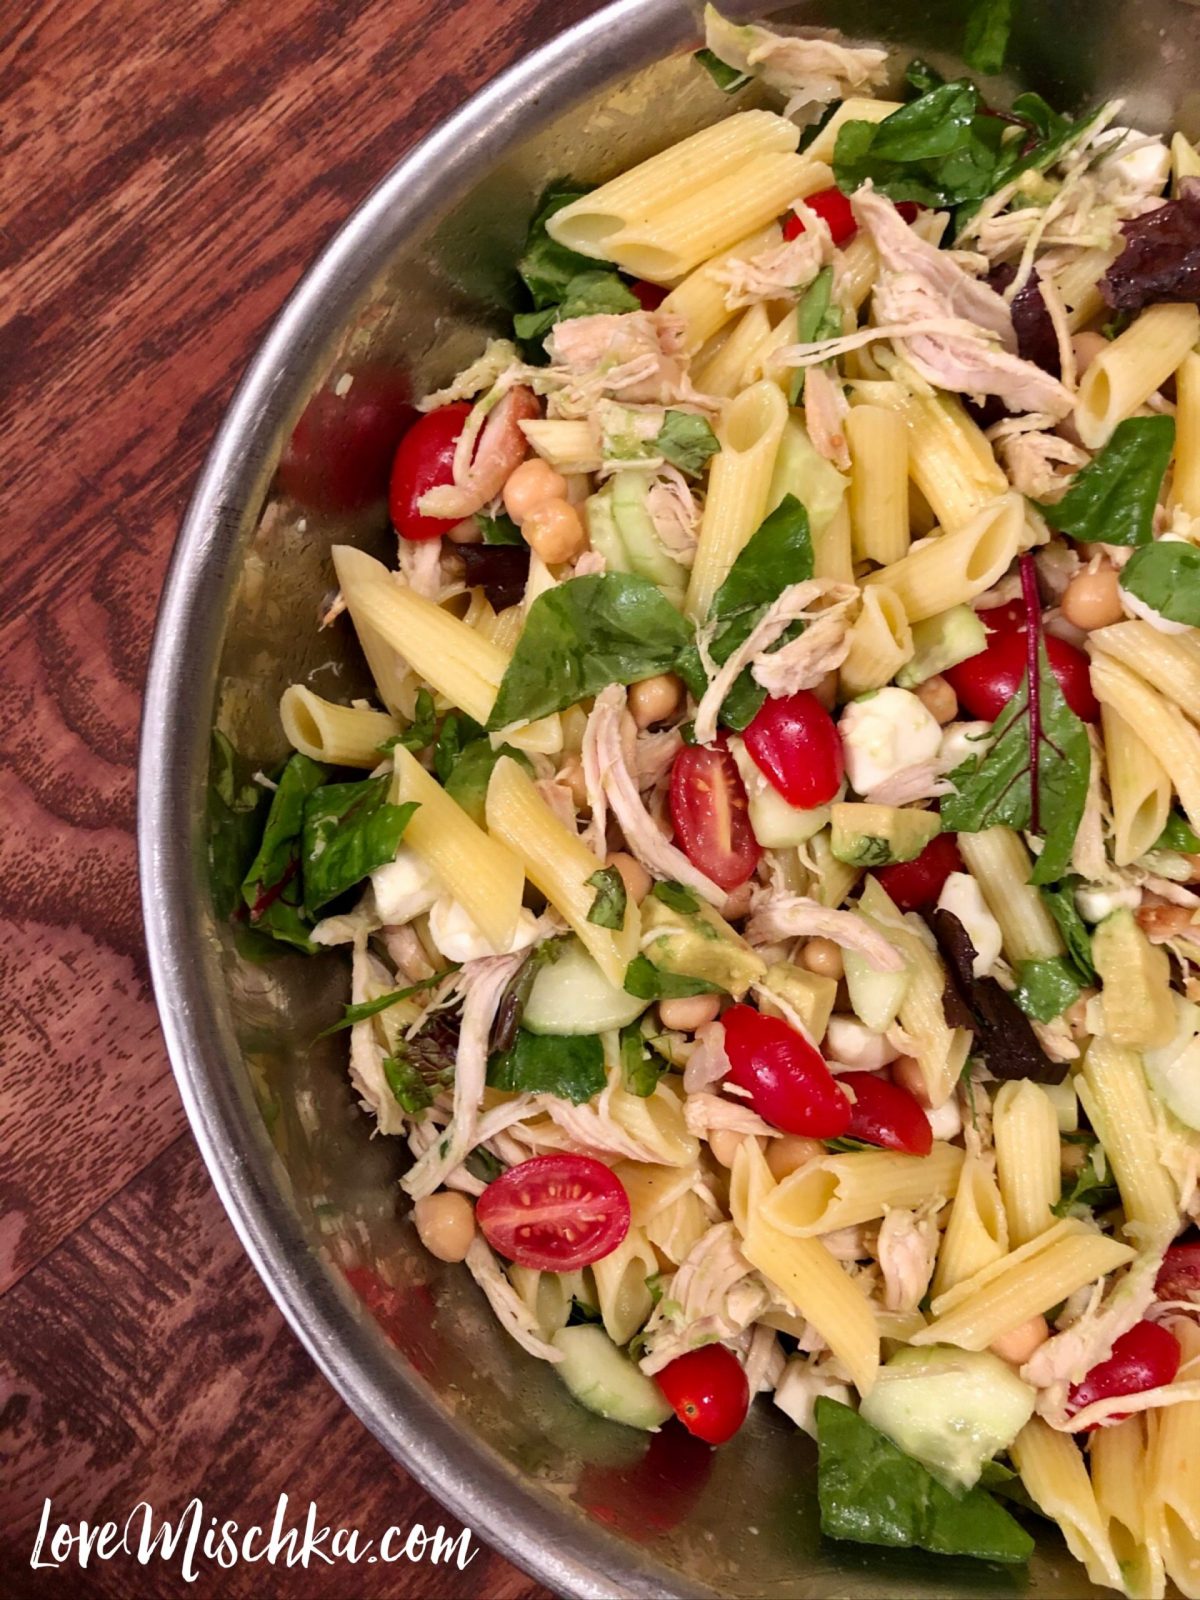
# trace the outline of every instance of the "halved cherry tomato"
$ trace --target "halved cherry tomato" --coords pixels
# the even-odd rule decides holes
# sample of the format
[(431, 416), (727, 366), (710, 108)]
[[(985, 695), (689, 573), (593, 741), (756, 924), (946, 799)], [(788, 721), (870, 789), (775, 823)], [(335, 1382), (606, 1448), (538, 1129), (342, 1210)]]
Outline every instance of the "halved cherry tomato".
[(761, 772), (790, 805), (811, 810), (834, 799), (844, 776), (844, 749), (835, 721), (812, 692), (802, 691), (778, 699), (769, 696), (743, 732), (744, 745)]
[[(804, 203), (825, 221), (829, 227), (834, 246), (839, 246), (849, 241), (857, 231), (857, 222), (854, 216), (849, 197), (834, 186), (806, 198)], [(790, 213), (784, 223), (783, 232), (785, 240), (792, 240), (804, 232), (804, 222), (794, 213)], [(911, 223), (922, 208), (913, 202), (902, 202), (896, 208), (905, 221)]]
[[(1027, 668), (1027, 640), (1025, 630), (993, 633), (982, 652), (946, 670), (944, 675), (956, 692), (960, 703), (973, 717), (994, 721), (1019, 689)], [(1088, 658), (1074, 646), (1053, 635), (1046, 635), (1044, 640), (1049, 663), (1070, 708), (1084, 721), (1093, 722), (1099, 718), (1099, 707), (1091, 688)]]
[(722, 742), (715, 745), (685, 747), (676, 758), (671, 773), (669, 804), (673, 825), (680, 844), (690, 861), (723, 889), (730, 891), (749, 880), (762, 856), (749, 819), (747, 794), (733, 758)]
[(627, 285), (639, 302), (642, 310), (651, 311), (657, 310), (669, 292), (666, 288), (637, 278)]
[(342, 372), (334, 385), (321, 388), (309, 401), (283, 451), (277, 470), (281, 490), (307, 508), (332, 512), (352, 511), (382, 500), (387, 492), (389, 472), (397, 444), (414, 415), (409, 382), (404, 374), (392, 368), (365, 367), (349, 374), (352, 380), (346, 389)]
[(487, 1186), (476, 1205), (476, 1219), (488, 1243), (502, 1256), (534, 1270), (569, 1271), (587, 1266), (611, 1253), (625, 1238), (630, 1224), (630, 1203), (624, 1188), (608, 1167), (592, 1158), (570, 1153), (536, 1157), (513, 1166)]
[(1197, 1297), (1200, 1292), (1200, 1240), (1173, 1245), (1166, 1251), (1156, 1279), (1155, 1287), (1156, 1297), (1161, 1301), (1184, 1300)]
[(713, 1446), (723, 1444), (737, 1432), (747, 1416), (750, 1399), (748, 1381), (740, 1362), (725, 1345), (710, 1344), (691, 1351), (671, 1362), (655, 1376), (666, 1399), (689, 1432)]
[(419, 499), (430, 490), (453, 482), (453, 461), (456, 446), (471, 408), (467, 401), (453, 403), (421, 416), (403, 437), (396, 452), (391, 474), (389, 494), (389, 512), (397, 532), (406, 539), (418, 541), (442, 537), (454, 524), (446, 519), (423, 516), (418, 509)]
[[(1093, 1367), (1080, 1382), (1072, 1386), (1068, 1393), (1066, 1409), (1072, 1415), (1098, 1400), (1135, 1394), (1173, 1382), (1182, 1359), (1179, 1343), (1169, 1329), (1144, 1319), (1114, 1342), (1109, 1358)], [(1122, 1415), (1113, 1414), (1104, 1424), (1094, 1424), (1080, 1431), (1092, 1432), (1098, 1426), (1112, 1424), (1124, 1419)]]
[(854, 1096), (848, 1137), (914, 1156), (928, 1156), (932, 1147), (932, 1132), (929, 1120), (920, 1104), (912, 1094), (900, 1086), (864, 1071), (838, 1074), (837, 1083)]
[(882, 886), (901, 911), (924, 910), (936, 904), (947, 879), (953, 873), (965, 870), (954, 833), (940, 833), (913, 860), (880, 868), (876, 875)]
[(989, 634), (1015, 632), (1024, 632), (1028, 625), (1028, 616), (1023, 600), (1016, 599), (995, 607), (988, 608), (977, 613)]
[(722, 1015), (725, 1051), (730, 1063), (728, 1081), (748, 1092), (752, 1109), (782, 1132), (819, 1138), (833, 1138), (847, 1133), (852, 1115), (850, 1103), (818, 1051), (786, 1023), (746, 1005), (735, 1005)]

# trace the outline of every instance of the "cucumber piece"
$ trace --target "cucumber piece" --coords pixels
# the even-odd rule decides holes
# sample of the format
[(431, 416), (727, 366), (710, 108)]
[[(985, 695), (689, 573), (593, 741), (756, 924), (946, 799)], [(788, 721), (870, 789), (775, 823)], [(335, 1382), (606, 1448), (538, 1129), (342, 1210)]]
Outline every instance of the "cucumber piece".
[(882, 1033), (894, 1022), (908, 989), (911, 975), (907, 966), (898, 972), (881, 972), (872, 967), (862, 954), (853, 950), (843, 950), (844, 973), (852, 1011), (871, 1030)]
[(588, 497), (584, 505), (584, 512), (591, 548), (603, 556), (607, 571), (628, 572), (632, 570), (627, 551), (615, 523), (610, 488)]
[(642, 1373), (600, 1327), (594, 1324), (581, 1324), (561, 1329), (550, 1341), (563, 1357), (556, 1370), (570, 1393), (586, 1408), (607, 1419), (647, 1431), (654, 1431), (674, 1414), (657, 1385)]
[(987, 1351), (973, 1352), (954, 1347), (937, 1345), (924, 1348), (904, 1347), (880, 1370), (876, 1383), (860, 1405), (860, 1415), (906, 1453), (921, 1462), (952, 1491), (970, 1489), (978, 1482), (985, 1462), (1009, 1446), (1034, 1413), (1035, 1392), (1002, 1359)]
[(615, 474), (610, 489), (612, 511), (616, 529), (623, 544), (631, 570), (659, 585), (673, 602), (681, 605), (688, 581), (687, 570), (668, 554), (659, 537), (647, 507), (647, 500), (653, 474), (642, 470), (623, 469)]
[(636, 1020), (646, 1008), (646, 1003), (612, 984), (577, 939), (571, 939), (558, 959), (539, 969), (534, 979), (521, 1021), (524, 1028), (535, 1034), (564, 1036), (591, 1035), (624, 1027)]
[(734, 737), (727, 742), (739, 770), (747, 794), (749, 819), (756, 839), (761, 846), (772, 849), (789, 848), (804, 844), (830, 822), (830, 809), (828, 805), (810, 809), (794, 807), (775, 789), (757, 766), (741, 739)]
[(1176, 1026), (1172, 1037), (1166, 1045), (1144, 1051), (1143, 1062), (1146, 1076), (1152, 1090), (1171, 1113), (1192, 1130), (1200, 1130), (1200, 1008), (1173, 992)]
[(962, 604), (913, 625), (914, 656), (898, 670), (895, 681), (901, 688), (914, 689), (928, 679), (982, 652), (986, 648), (987, 636), (984, 624), (969, 605)]

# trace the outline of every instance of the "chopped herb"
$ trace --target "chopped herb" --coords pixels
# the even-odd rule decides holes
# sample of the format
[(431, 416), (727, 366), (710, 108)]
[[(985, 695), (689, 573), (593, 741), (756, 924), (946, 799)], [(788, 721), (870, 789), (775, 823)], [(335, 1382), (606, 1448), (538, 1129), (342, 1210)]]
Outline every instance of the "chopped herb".
[(1055, 504), (1036, 503), (1052, 528), (1082, 542), (1100, 541), (1114, 545), (1135, 546), (1147, 544), (1152, 536), (1153, 518), (1174, 443), (1175, 424), (1171, 416), (1131, 417), (1120, 423), (1100, 453), (1076, 474), (1065, 496)]
[(1075, 889), (1081, 879), (1071, 876), (1056, 885), (1040, 887), (1041, 898), (1057, 925), (1067, 948), (1067, 955), (1073, 969), (1082, 984), (1087, 985), (1095, 983), (1096, 975), (1091, 953), (1091, 936), (1077, 909), (1075, 901)]
[(427, 689), (420, 689), (416, 696), (413, 719), (408, 728), (386, 740), (378, 748), (385, 754), (398, 746), (417, 754), (433, 742), (436, 730), (436, 710), (433, 697)]
[(438, 1090), (434, 1084), (426, 1081), (412, 1061), (398, 1056), (387, 1056), (383, 1062), (384, 1075), (394, 1098), (404, 1111), (410, 1115), (418, 1115), (432, 1104)]
[(453, 711), (444, 718), (434, 745), (434, 771), (439, 781), (444, 785), (450, 777), (459, 758), (468, 745), (485, 737), (485, 729), (461, 711)]
[(1102, 337), (1111, 342), (1118, 338), (1133, 322), (1133, 313), (1127, 310), (1121, 310), (1114, 313), (1114, 315), (1101, 325)]
[(646, 1046), (645, 1038), (639, 1025), (635, 1023), (623, 1028), (620, 1033), (620, 1053), (622, 1065), (623, 1085), (627, 1092), (645, 1099), (653, 1093), (659, 1080), (660, 1072)]
[(699, 898), (689, 889), (673, 880), (655, 881), (650, 890), (651, 895), (673, 910), (683, 914), (691, 914), (700, 910)]
[(834, 1137), (823, 1141), (826, 1151), (831, 1154), (856, 1153), (867, 1151), (878, 1150), (880, 1145), (848, 1136)]
[(458, 1037), (458, 1017), (444, 1012), (436, 1012), (430, 1018), (416, 1038), (403, 1040), (383, 1063), (385, 1077), (398, 1104), (411, 1115), (417, 1115), (431, 1104), (439, 1092), (453, 1084)]
[(371, 1000), (344, 1006), (341, 1019), (319, 1033), (316, 1037), (322, 1038), (352, 1026), (384, 1011), (401, 1002), (438, 984), (445, 978), (460, 968), (456, 963), (408, 987), (386, 993)]
[(577, 1104), (582, 1104), (604, 1089), (606, 1081), (603, 1044), (597, 1035), (541, 1036), (518, 1028), (512, 1048), (490, 1056), (486, 1080), (490, 1087), (510, 1092), (550, 1094)]
[(710, 425), (703, 416), (669, 408), (665, 414), (663, 425), (653, 441), (653, 448), (669, 462), (687, 475), (695, 477), (701, 474), (709, 460), (719, 449), (719, 443)]
[(1153, 848), (1160, 851), (1169, 851), (1188, 854), (1200, 853), (1200, 839), (1192, 829), (1184, 817), (1177, 811), (1172, 811), (1163, 830)]
[(1119, 1203), (1120, 1195), (1108, 1165), (1102, 1145), (1096, 1140), (1092, 1145), (1087, 1158), (1070, 1187), (1052, 1208), (1054, 1215), (1061, 1218), (1075, 1216), (1089, 1219), (1094, 1211), (1106, 1211)]
[(375, 869), (393, 861), (404, 830), (417, 807), (414, 801), (395, 806), (389, 800), (393, 775), (385, 773), (376, 778), (323, 786), (310, 793), (305, 801), (302, 839), (303, 861), (303, 898), (306, 912), (311, 915), (360, 882)]
[(306, 802), (311, 794), (319, 790), (328, 775), (327, 769), (299, 753), (291, 757), (282, 771), (267, 814), (261, 844), (243, 882), (241, 890), (252, 927), (310, 954), (314, 947), (308, 937), (312, 919), (304, 903), (301, 846)]
[(485, 1184), (489, 1184), (504, 1173), (507, 1169), (504, 1163), (482, 1146), (477, 1146), (465, 1159), (464, 1164), (468, 1172)]
[(482, 533), (484, 545), (516, 547), (524, 543), (523, 537), (518, 526), (507, 513), (502, 512), (495, 516), (478, 513), (476, 519)]
[(707, 993), (725, 993), (721, 986), (705, 979), (666, 971), (657, 967), (644, 955), (637, 955), (626, 970), (624, 986), (626, 992), (638, 998), (649, 1000), (681, 998)]
[(604, 928), (619, 929), (624, 926), (627, 902), (625, 883), (616, 867), (605, 867), (590, 876), (586, 881), (597, 892), (587, 914), (588, 921)]
[(944, 85), (946, 81), (945, 76), (929, 63), (920, 58), (913, 58), (905, 72), (905, 82), (915, 92), (914, 99)]
[[(833, 298), (833, 267), (826, 267), (821, 270), (800, 299), (797, 308), (797, 343), (806, 344), (840, 337), (844, 331), (842, 309)], [(806, 368), (800, 367), (792, 374), (789, 392), (789, 403), (794, 406), (799, 404), (804, 393)]]
[(567, 947), (564, 939), (548, 939), (533, 947), (525, 961), (509, 981), (501, 997), (493, 1023), (489, 1045), (491, 1052), (503, 1053), (513, 1046), (536, 976), (540, 970), (556, 961)]
[(750, 82), (752, 75), (722, 61), (711, 49), (703, 48), (693, 53), (693, 59), (704, 68), (718, 88), (727, 94), (733, 94)]
[(1065, 956), (1017, 963), (1016, 973), (1018, 982), (1013, 998), (1023, 1011), (1034, 1020), (1045, 1023), (1061, 1015), (1081, 994), (1081, 984)]
[(1192, 627), (1200, 627), (1200, 548), (1174, 539), (1148, 544), (1136, 552), (1120, 572), (1120, 588), (1166, 619)]

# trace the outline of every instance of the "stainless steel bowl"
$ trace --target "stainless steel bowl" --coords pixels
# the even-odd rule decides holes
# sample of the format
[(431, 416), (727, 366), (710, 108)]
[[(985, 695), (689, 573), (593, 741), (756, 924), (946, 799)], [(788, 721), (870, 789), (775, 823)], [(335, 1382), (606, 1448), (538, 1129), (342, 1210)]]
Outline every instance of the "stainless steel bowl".
[[(354, 1410), (405, 1466), (477, 1533), (559, 1592), (574, 1596), (680, 1596), (1091, 1595), (1094, 1591), (1054, 1536), (1045, 1538), (1026, 1573), (824, 1542), (818, 1533), (810, 1443), (763, 1405), (733, 1444), (714, 1454), (670, 1428), (653, 1440), (591, 1417), (570, 1403), (554, 1375), (508, 1341), (465, 1273), (426, 1258), (397, 1206), (395, 1143), (374, 1139), (347, 1086), (341, 1040), (312, 1043), (346, 993), (340, 957), (253, 964), (238, 954), (209, 875), (210, 734), (218, 728), (255, 769), (284, 753), (275, 709), (281, 689), (299, 676), (343, 694), (358, 682), (357, 656), (346, 633), (315, 633), (316, 602), (332, 580), (326, 553), (334, 537), (385, 549), (389, 535), (381, 506), (352, 519), (291, 514), (268, 498), (279, 451), (307, 400), (334, 369), (366, 358), (408, 370), (417, 393), (446, 380), (504, 320), (514, 261), (535, 194), (555, 174), (599, 179), (721, 115), (729, 106), (686, 59), (699, 28), (686, 0), (619, 0), (507, 72), (397, 166), (339, 233), (293, 295), (244, 379), (212, 449), (178, 542), (162, 601), (145, 705), (141, 759), (141, 879), (153, 977), (171, 1058), (191, 1123), (221, 1197), (256, 1267), (311, 1355)], [(1149, 129), (1199, 122), (1200, 24), (1192, 0), (1023, 0), (1013, 45), (1015, 79), (1065, 106), (1124, 93), (1129, 121)], [(963, 0), (815, 0), (804, 5), (726, 7), (887, 42), (955, 69)]]

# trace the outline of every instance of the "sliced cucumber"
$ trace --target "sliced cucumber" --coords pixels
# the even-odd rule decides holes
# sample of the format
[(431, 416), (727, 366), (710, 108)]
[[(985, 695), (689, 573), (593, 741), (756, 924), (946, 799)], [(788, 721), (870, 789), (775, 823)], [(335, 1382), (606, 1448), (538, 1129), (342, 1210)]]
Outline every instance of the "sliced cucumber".
[(902, 1349), (880, 1370), (876, 1383), (859, 1408), (862, 1417), (954, 1490), (971, 1488), (978, 1482), (984, 1463), (1009, 1446), (1033, 1414), (1035, 1393), (1002, 1359), (987, 1351), (973, 1352), (950, 1346)]
[(1176, 1021), (1175, 1033), (1166, 1045), (1144, 1051), (1143, 1060), (1146, 1076), (1151, 1088), (1168, 1110), (1189, 1128), (1200, 1131), (1200, 1007), (1173, 993)]
[(631, 570), (661, 586), (669, 598), (681, 603), (688, 579), (687, 571), (666, 550), (659, 538), (648, 509), (648, 494), (653, 475), (647, 471), (625, 469), (616, 473), (612, 481), (612, 510), (616, 528), (625, 549)]
[(607, 1419), (647, 1431), (655, 1430), (672, 1415), (672, 1409), (655, 1383), (641, 1372), (600, 1327), (593, 1324), (580, 1324), (559, 1330), (551, 1342), (563, 1357), (556, 1370), (572, 1396), (588, 1409)]
[(795, 808), (773, 787), (756, 765), (741, 739), (734, 737), (728, 741), (729, 749), (741, 774), (748, 798), (748, 812), (755, 837), (764, 848), (777, 849), (796, 847), (805, 843), (830, 822), (831, 811), (828, 805), (810, 809)]
[(843, 954), (844, 974), (853, 1012), (869, 1028), (877, 1032), (884, 1032), (894, 1022), (909, 987), (911, 973), (907, 966), (896, 972), (880, 972), (870, 965), (865, 956), (854, 950), (844, 949)]
[(557, 960), (541, 968), (534, 979), (522, 1019), (522, 1026), (531, 1032), (546, 1035), (590, 1035), (624, 1027), (641, 1015), (647, 1004), (613, 985), (578, 941), (572, 938)]

